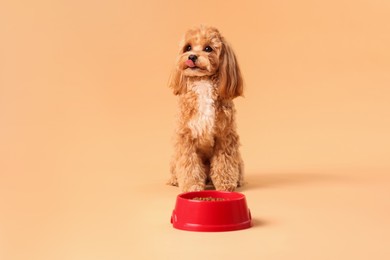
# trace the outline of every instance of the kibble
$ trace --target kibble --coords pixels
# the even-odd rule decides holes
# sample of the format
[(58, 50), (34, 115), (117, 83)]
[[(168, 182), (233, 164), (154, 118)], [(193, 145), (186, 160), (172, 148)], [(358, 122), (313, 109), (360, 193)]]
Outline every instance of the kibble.
[(192, 198), (192, 200), (207, 201), (223, 201), (226, 199), (222, 198), (208, 197), (196, 197)]

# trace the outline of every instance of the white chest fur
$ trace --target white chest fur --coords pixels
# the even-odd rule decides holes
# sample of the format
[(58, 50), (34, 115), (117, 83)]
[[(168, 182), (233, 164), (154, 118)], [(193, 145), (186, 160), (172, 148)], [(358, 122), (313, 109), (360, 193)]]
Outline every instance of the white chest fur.
[(195, 116), (189, 121), (188, 125), (191, 130), (193, 137), (195, 138), (203, 136), (210, 139), (214, 131), (215, 119), (214, 91), (213, 85), (207, 81), (200, 81), (193, 84), (191, 89), (197, 96), (197, 112)]

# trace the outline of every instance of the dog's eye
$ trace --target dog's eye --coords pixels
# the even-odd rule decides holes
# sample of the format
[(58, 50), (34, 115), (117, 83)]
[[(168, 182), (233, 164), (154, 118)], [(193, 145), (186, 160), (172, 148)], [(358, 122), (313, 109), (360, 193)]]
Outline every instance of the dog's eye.
[(192, 48), (191, 45), (186, 45), (184, 49), (184, 51), (189, 52), (187, 51), (191, 51)]
[(206, 46), (204, 49), (205, 52), (212, 52), (213, 50), (210, 46)]

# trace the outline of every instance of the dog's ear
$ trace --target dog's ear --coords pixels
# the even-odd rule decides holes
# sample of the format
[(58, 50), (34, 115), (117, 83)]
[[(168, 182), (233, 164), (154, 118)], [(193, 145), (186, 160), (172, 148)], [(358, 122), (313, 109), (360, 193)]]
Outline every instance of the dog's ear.
[(235, 55), (232, 49), (228, 43), (223, 39), (222, 42), (221, 62), (219, 68), (219, 95), (224, 98), (228, 99), (232, 99), (238, 96), (243, 96), (243, 81), (238, 63)]
[(169, 81), (169, 87), (173, 89), (173, 92), (175, 95), (179, 95), (185, 93), (186, 87), (186, 82), (183, 75), (182, 74), (181, 70), (179, 68), (175, 68), (171, 74)]

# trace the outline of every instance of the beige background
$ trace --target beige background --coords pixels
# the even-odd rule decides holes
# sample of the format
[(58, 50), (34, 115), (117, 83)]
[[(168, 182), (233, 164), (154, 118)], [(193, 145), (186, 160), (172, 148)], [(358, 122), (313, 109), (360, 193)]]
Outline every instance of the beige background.
[[(1, 0), (0, 5), (0, 259), (54, 259), (58, 260), (119, 259), (390, 259), (390, 215), (390, 2), (385, 0), (273, 1), (87, 1)], [(202, 23), (217, 26), (232, 44), (240, 61), (246, 84), (245, 97), (236, 100), (239, 129), (248, 185), (240, 190), (247, 196), (255, 226), (249, 230), (223, 233), (200, 233), (177, 231), (168, 223), (179, 189), (163, 185), (167, 180), (176, 101), (166, 83), (175, 60), (179, 41), (186, 29)]]

